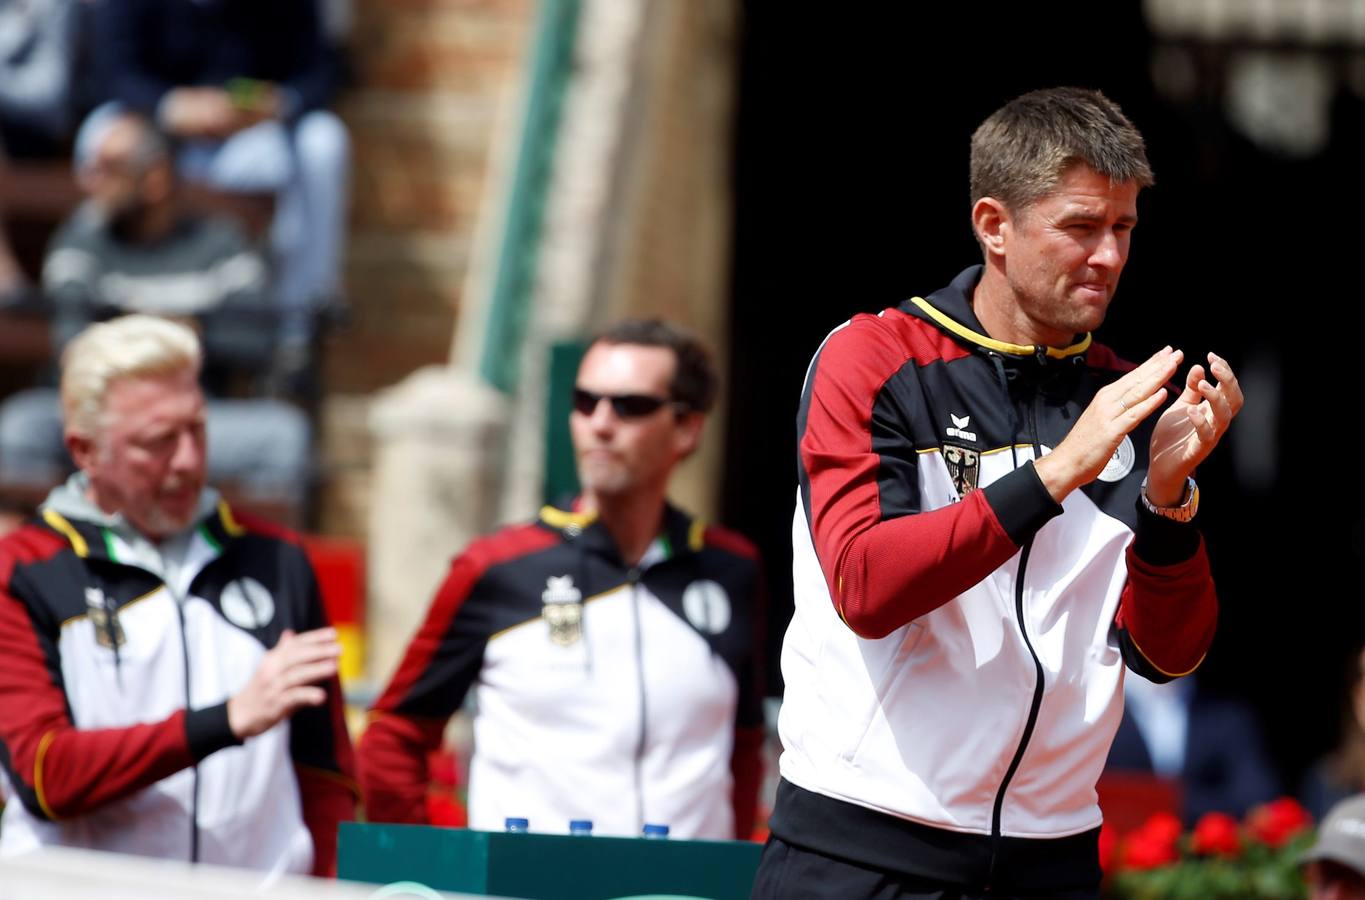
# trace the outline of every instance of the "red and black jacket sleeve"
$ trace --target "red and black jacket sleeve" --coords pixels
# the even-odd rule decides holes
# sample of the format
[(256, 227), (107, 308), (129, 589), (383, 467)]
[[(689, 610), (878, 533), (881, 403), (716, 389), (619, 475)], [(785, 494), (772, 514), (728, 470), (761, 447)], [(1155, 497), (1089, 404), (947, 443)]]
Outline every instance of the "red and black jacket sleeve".
[(427, 823), (426, 797), (430, 781), (427, 756), (440, 747), (445, 724), (460, 705), (481, 670), (486, 643), (499, 626), (496, 591), (489, 590), (484, 578), (490, 568), (558, 542), (555, 533), (533, 525), (509, 529), (476, 542), (455, 560), (389, 684), (372, 709), (358, 748), (358, 768), (367, 817), (371, 822)]
[[(1126, 552), (1127, 577), (1113, 627), (1127, 668), (1159, 684), (1195, 671), (1210, 648), (1216, 628), (1217, 596), (1203, 539), (1194, 523), (1179, 523), (1151, 513), (1138, 497), (1133, 504), (1131, 517), (1125, 515), (1135, 534)], [(1132, 364), (1117, 357), (1109, 348), (1096, 344), (1089, 355), (1092, 365), (1116, 378), (1133, 368)], [(1156, 419), (1154, 415), (1132, 435), (1145, 448)], [(1178, 384), (1168, 384), (1170, 396), (1178, 396), (1182, 387)]]
[(705, 567), (696, 577), (716, 577), (730, 588), (735, 598), (734, 619), (726, 634), (706, 636), (734, 674), (737, 687), (733, 742), (730, 764), (732, 779), (732, 803), (736, 839), (747, 840), (754, 833), (763, 771), (763, 748), (766, 732), (764, 717), (764, 654), (767, 615), (766, 608), (766, 580), (760, 556), (753, 544), (740, 534), (717, 526), (709, 526), (705, 529), (701, 556)]
[(766, 733), (763, 709), (765, 667), (763, 649), (766, 645), (766, 581), (757, 551), (753, 550), (756, 583), (752, 595), (752, 640), (750, 652), (742, 661), (739, 671), (739, 691), (735, 721), (735, 734), (731, 762), (733, 785), (732, 798), (736, 840), (747, 840), (753, 834), (757, 820), (758, 798), (763, 776), (763, 749)]
[(72, 724), (58, 650), (62, 613), (46, 600), (54, 596), (78, 597), (83, 609), (84, 586), (60, 556), (70, 552), (66, 541), (38, 526), (28, 526), (7, 538), (0, 550), (0, 705), (0, 759), (22, 804), (36, 817), (54, 821), (85, 814), (131, 794), (192, 765), (217, 750), (238, 743), (228, 726), (226, 703), (199, 710), (178, 710), (161, 721), (116, 728), (82, 730)]
[(922, 510), (918, 484), (919, 451), (937, 448), (933, 423), (928, 421), (920, 376), (925, 367), (948, 365), (970, 353), (928, 323), (891, 309), (881, 316), (860, 315), (829, 337), (810, 367), (798, 417), (798, 443), (802, 501), (814, 549), (836, 608), (845, 623), (862, 638), (879, 638), (943, 605), (976, 584), (1014, 555), (1061, 507), (1050, 497), (1030, 462), (952, 505), (932, 510)]
[(1162, 683), (1193, 672), (1202, 661), (1212, 643), (1217, 621), (1217, 597), (1203, 540), (1193, 523), (1178, 523), (1150, 513), (1139, 501), (1135, 536), (1126, 553), (1128, 576), (1114, 624), (1126, 666), (1153, 682)]

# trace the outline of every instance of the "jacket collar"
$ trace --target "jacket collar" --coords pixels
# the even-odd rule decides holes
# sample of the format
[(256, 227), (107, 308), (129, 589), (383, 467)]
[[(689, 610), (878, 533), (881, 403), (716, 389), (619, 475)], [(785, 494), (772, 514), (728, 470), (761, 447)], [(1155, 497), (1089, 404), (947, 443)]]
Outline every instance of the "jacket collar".
[[(565, 539), (576, 541), (584, 551), (620, 561), (619, 552), (609, 532), (594, 512), (584, 512), (579, 509), (580, 499), (575, 497), (571, 502), (543, 507), (538, 518), (543, 526), (560, 532)], [(645, 567), (681, 554), (698, 552), (702, 549), (705, 523), (701, 518), (691, 516), (671, 504), (665, 504), (663, 525), (660, 532), (642, 560)]]
[[(52, 490), (39, 509), (39, 515), (46, 525), (64, 537), (78, 556), (144, 567), (148, 548), (155, 546), (119, 513), (107, 514), (87, 498), (88, 479), (78, 471), (65, 482)], [(201, 537), (216, 557), (229, 541), (244, 534), (245, 530), (235, 519), (226, 503), (213, 488), (205, 488), (200, 497), (195, 522), (178, 535), (171, 536), (163, 543)]]
[(983, 265), (975, 265), (964, 270), (946, 287), (924, 298), (914, 297), (901, 305), (902, 311), (928, 321), (957, 340), (980, 352), (992, 353), (1017, 360), (1034, 359), (1041, 361), (1049, 359), (1064, 360), (1083, 356), (1092, 343), (1091, 334), (1082, 334), (1069, 346), (1060, 348), (1041, 345), (1022, 345), (996, 340), (987, 335), (971, 305), (971, 297), (984, 269)]

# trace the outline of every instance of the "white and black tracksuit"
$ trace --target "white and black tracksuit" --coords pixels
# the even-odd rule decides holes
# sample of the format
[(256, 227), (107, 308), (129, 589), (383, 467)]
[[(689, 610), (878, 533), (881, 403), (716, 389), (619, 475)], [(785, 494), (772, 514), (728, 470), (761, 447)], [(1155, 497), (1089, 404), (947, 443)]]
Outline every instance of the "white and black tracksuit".
[(1087, 335), (1068, 348), (1020, 347), (986, 337), (969, 304), (982, 269), (973, 266), (942, 291), (874, 315), (859, 315), (829, 335), (810, 366), (798, 417), (800, 482), (793, 528), (796, 611), (783, 648), (782, 777), (771, 833), (786, 844), (902, 877), (982, 889), (1061, 891), (1098, 885), (1095, 839), (1101, 818), (1094, 787), (1121, 716), (1124, 666), (1159, 681), (1192, 671), (1207, 651), (1216, 621), (1216, 598), (1198, 530), (1149, 514), (1138, 503), (1155, 415), (1131, 434), (1097, 480), (1055, 503), (1031, 464), (1062, 440), (1098, 390), (1130, 368)]
[(477, 540), (457, 558), (390, 684), (376, 704), (359, 749), (361, 781), (371, 821), (425, 822), (426, 754), (439, 745), (444, 725), (471, 689), (477, 689), (468, 819), (472, 828), (501, 831), (506, 817), (528, 817), (532, 831), (567, 832), (570, 819), (592, 819), (595, 834), (638, 835), (645, 822), (667, 824), (678, 837), (733, 838), (738, 826), (747, 837), (757, 786), (761, 726), (756, 603), (760, 586), (756, 554), (746, 540), (668, 508), (660, 535), (636, 567), (624, 566), (606, 528), (592, 517), (547, 507), (539, 520)]

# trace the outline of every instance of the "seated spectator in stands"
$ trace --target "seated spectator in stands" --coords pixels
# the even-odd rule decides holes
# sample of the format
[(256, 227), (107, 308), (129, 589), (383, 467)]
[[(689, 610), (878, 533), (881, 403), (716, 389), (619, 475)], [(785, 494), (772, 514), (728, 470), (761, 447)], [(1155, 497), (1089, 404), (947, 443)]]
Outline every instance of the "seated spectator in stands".
[[(70, 128), (72, 71), (75, 42), (75, 0), (0, 0), (0, 179), (4, 178), (7, 158), (45, 157), (58, 154)], [(0, 220), (0, 307), (25, 299), (30, 286), (8, 242), (3, 224)]]
[(337, 83), (336, 61), (321, 28), (316, 0), (264, 3), (241, 0), (103, 0), (96, 16), (95, 60), (114, 105), (98, 108), (81, 128), (76, 147), (78, 162), (91, 151), (114, 108), (142, 112), (180, 143), (176, 162), (183, 177), (226, 191), (278, 193), (272, 240), (278, 266), (276, 297), (282, 311), (283, 345), (293, 357), (311, 337), (310, 308), (337, 293), (349, 178), (349, 137), (338, 117), (324, 109)]
[(0, 0), (0, 141), (10, 155), (21, 157), (45, 157), (58, 154), (71, 126), (71, 90), (76, 40), (76, 0)]
[(1302, 860), (1309, 889), (1309, 900), (1365, 900), (1365, 795), (1356, 795), (1341, 802), (1332, 808), (1321, 825), (1315, 842), (1304, 854)]
[[(9, 242), (5, 228), (3, 210), (0, 208), (0, 309), (20, 302), (25, 298), (29, 289), (29, 284)], [(4, 177), (5, 162), (2, 149), (0, 149), (0, 178)]]
[(1343, 697), (1340, 735), (1336, 747), (1312, 766), (1305, 779), (1301, 793), (1302, 803), (1316, 819), (1321, 819), (1329, 808), (1350, 796), (1365, 791), (1365, 647), (1359, 647), (1350, 655)]
[(1161, 685), (1139, 678), (1125, 679), (1125, 705), (1122, 719), (1106, 763), (1106, 772), (1120, 771), (1150, 773), (1180, 783), (1183, 819), (1192, 824), (1208, 812), (1218, 811), (1241, 817), (1254, 806), (1279, 796), (1279, 786), (1254, 711), (1244, 701), (1204, 691), (1194, 675)]
[[(229, 483), (244, 501), (268, 501), (296, 519), (305, 498), (309, 463), (310, 425), (301, 410), (275, 399), (226, 397), (242, 373), (262, 372), (271, 364), (275, 319), (269, 294), (266, 266), (231, 222), (185, 214), (178, 200), (177, 182), (164, 138), (138, 116), (122, 114), (107, 127), (80, 179), (89, 199), (56, 234), (44, 265), (43, 285), (54, 304), (54, 353), (59, 354), (69, 339), (92, 321), (120, 313), (142, 312), (194, 321), (205, 345), (204, 385), (210, 396), (208, 429), (212, 478)], [(55, 388), (37, 388), (15, 394), (0, 407), (0, 483), (12, 491), (27, 487), (41, 494), (71, 469), (63, 449), (59, 404)]]
[(61, 392), (64, 437), (80, 471), (47, 495), (38, 518), (0, 540), (0, 778), (10, 799), (0, 820), (0, 859), (49, 847), (68, 847), (281, 872), (334, 873), (338, 823), (354, 816), (352, 757), (337, 674), (340, 646), (326, 619), (310, 560), (294, 538), (231, 509), (207, 483), (204, 398), (198, 384), (201, 346), (190, 328), (154, 316), (134, 315), (93, 325), (72, 340), (62, 358)]

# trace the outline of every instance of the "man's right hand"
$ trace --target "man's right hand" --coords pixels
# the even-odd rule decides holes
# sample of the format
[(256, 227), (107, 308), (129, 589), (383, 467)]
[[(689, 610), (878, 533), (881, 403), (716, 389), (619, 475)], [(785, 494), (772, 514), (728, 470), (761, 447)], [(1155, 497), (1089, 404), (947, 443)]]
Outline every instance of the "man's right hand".
[(1035, 470), (1052, 497), (1059, 503), (1073, 490), (1096, 479), (1116, 451), (1124, 436), (1159, 408), (1168, 395), (1165, 386), (1176, 372), (1184, 354), (1167, 346), (1159, 351), (1138, 367), (1098, 391), (1064, 440), (1049, 454), (1035, 462)]
[(320, 706), (327, 701), (326, 690), (317, 684), (336, 675), (341, 648), (335, 630), (329, 627), (297, 634), (290, 630), (284, 631), (278, 643), (267, 652), (246, 686), (226, 703), (229, 725), (238, 739), (244, 740), (267, 730), (305, 706)]

